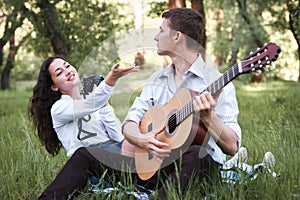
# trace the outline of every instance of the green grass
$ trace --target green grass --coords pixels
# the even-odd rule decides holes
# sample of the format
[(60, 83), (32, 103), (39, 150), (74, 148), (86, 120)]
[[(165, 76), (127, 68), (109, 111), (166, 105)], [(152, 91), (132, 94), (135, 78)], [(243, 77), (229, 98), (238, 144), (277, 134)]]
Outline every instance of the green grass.
[[(300, 108), (298, 105), (300, 101), (300, 84), (295, 82), (266, 80), (258, 85), (252, 86), (246, 85), (239, 81), (234, 82), (236, 86), (240, 112), (239, 121), (243, 132), (242, 145), (248, 148), (248, 163), (251, 165), (261, 162), (266, 151), (270, 151), (274, 154), (276, 161), (275, 173), (280, 173), (280, 177), (276, 179), (270, 176), (261, 175), (254, 181), (247, 182), (247, 185), (238, 184), (226, 189), (224, 185), (217, 184), (213, 186), (214, 196), (208, 196), (208, 199), (300, 199), (300, 175), (299, 171), (300, 161), (299, 157), (300, 151)], [(28, 122), (26, 111), (27, 105), (31, 92), (22, 92), (10, 91), (6, 92), (0, 91), (0, 132), (1, 136), (0, 143), (1, 151), (0, 178), (2, 183), (0, 187), (0, 194), (2, 199), (37, 199), (38, 196), (53, 179), (67, 159), (65, 151), (61, 151), (57, 157), (51, 157), (40, 144), (36, 136), (34, 135)], [(207, 185), (194, 183), (189, 185), (189, 190), (187, 193), (186, 199), (193, 197), (198, 198), (201, 191), (208, 191)], [(100, 199), (97, 195), (84, 192), (78, 199)], [(177, 194), (170, 189), (170, 196), (173, 199), (182, 199), (181, 194)], [(126, 108), (121, 111), (117, 110), (119, 118), (123, 118), (126, 113)], [(121, 104), (120, 100), (116, 103)]]

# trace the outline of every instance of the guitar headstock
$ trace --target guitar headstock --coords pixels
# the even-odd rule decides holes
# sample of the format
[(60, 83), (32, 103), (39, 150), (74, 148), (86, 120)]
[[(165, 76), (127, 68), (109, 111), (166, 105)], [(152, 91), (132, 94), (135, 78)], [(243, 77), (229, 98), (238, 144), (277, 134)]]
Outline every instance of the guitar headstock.
[(266, 65), (270, 65), (272, 62), (276, 61), (281, 51), (280, 47), (278, 46), (274, 43), (269, 43), (267, 44), (261, 48), (258, 48), (255, 52), (251, 53), (250, 54), (250, 55), (246, 57), (241, 61), (242, 73), (248, 73), (262, 68)]

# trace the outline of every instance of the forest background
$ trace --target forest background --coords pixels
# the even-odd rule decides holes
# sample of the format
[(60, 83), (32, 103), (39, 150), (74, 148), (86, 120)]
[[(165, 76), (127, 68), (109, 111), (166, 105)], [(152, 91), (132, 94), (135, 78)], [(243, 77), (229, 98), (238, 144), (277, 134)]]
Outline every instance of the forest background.
[[(105, 47), (106, 52), (98, 62), (103, 66), (108, 66), (121, 57), (118, 51), (120, 47), (116, 40), (116, 35), (133, 30), (141, 30), (136, 33), (137, 42), (126, 53), (127, 57), (131, 52), (134, 56), (139, 52), (143, 54), (144, 62), (149, 61), (143, 47), (144, 29), (152, 28), (157, 30), (159, 24), (162, 11), (175, 7), (192, 7), (201, 13), (206, 19), (206, 39), (201, 43), (214, 66), (221, 68), (232, 66), (239, 58), (240, 60), (258, 47), (262, 47), (265, 43), (274, 42), (280, 46), (282, 50), (280, 58), (276, 63), (276, 69), (272, 71), (271, 76), (291, 80), (299, 80), (300, 32), (300, 14), (299, 1), (293, 0), (278, 0), (258, 1), (237, 0), (215, 1), (195, 0), (187, 1), (181, 0), (157, 1), (133, 0), (84, 0), (80, 1), (74, 0), (65, 1), (61, 0), (1, 0), (0, 5), (0, 68), (1, 78), (0, 82), (1, 90), (12, 89), (18, 89), (18, 81), (27, 80), (35, 80), (41, 60), (49, 55), (58, 54), (65, 56), (73, 65), (79, 67), (92, 50), (102, 43), (108, 43)], [(254, 81), (259, 81), (263, 73), (258, 77), (252, 77)], [(152, 41), (154, 36), (149, 36)], [(101, 70), (104, 75), (105, 70)]]
[[(36, 199), (37, 195), (48, 185), (67, 159), (63, 150), (54, 158), (47, 154), (32, 131), (26, 115), (27, 104), (41, 64), (46, 57), (56, 54), (62, 55), (82, 72), (106, 74), (113, 63), (120, 62), (125, 65), (136, 63), (143, 67), (140, 72), (121, 79), (110, 100), (116, 111), (117, 116), (122, 120), (127, 112), (128, 107), (148, 76), (154, 71), (164, 66), (169, 62), (168, 58), (156, 56), (153, 36), (159, 31), (162, 11), (176, 7), (191, 7), (204, 15), (206, 20), (206, 40), (202, 42), (206, 56), (206, 61), (223, 71), (268, 42), (274, 42), (282, 48), (274, 67), (268, 66), (269, 72), (263, 71), (240, 76), (234, 83), (237, 88), (237, 95), (241, 112), (239, 119), (243, 132), (243, 145), (246, 145), (251, 156), (249, 162), (253, 164), (260, 161), (265, 151), (272, 150), (278, 160), (276, 169), (283, 177), (277, 182), (269, 177), (247, 185), (247, 188), (240, 186), (231, 188), (229, 193), (224, 193), (222, 187), (217, 190), (223, 199), (259, 198), (266, 199), (280, 199), (286, 196), (290, 199), (299, 199), (299, 194), (299, 145), (300, 132), (299, 121), (299, 108), (296, 106), (300, 99), (299, 95), (300, 45), (300, 1), (292, 0), (251, 0), (218, 0), (214, 1), (204, 0), (152, 0), (51, 0), (1, 0), (0, 5), (0, 105), (0, 139), (1, 157), (6, 158), (0, 163), (1, 178), (5, 183), (0, 188), (0, 194), (5, 199)], [(191, 193), (197, 194), (199, 188)], [(88, 198), (92, 198), (87, 192)]]

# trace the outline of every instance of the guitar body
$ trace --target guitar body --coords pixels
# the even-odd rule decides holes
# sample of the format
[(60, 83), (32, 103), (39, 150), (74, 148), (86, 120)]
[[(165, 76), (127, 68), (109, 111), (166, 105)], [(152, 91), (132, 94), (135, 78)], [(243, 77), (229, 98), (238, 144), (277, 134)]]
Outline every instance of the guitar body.
[[(193, 94), (187, 89), (184, 88), (175, 93), (175, 94), (168, 104), (164, 105), (157, 105), (152, 107), (146, 112), (141, 121), (139, 127), (142, 134), (146, 134), (154, 130), (160, 130), (156, 137), (158, 140), (169, 144), (170, 149), (176, 149), (180, 148), (183, 150), (191, 144), (201, 145), (203, 143), (204, 139), (207, 134), (207, 130), (203, 123), (198, 115), (190, 115), (180, 123), (180, 127), (178, 125), (174, 131), (170, 132), (167, 125), (167, 119), (177, 110), (191, 100)], [(135, 158), (135, 162), (136, 170), (139, 176), (143, 180), (147, 180), (152, 177), (161, 166), (162, 163), (152, 156), (149, 152), (142, 148), (133, 145), (129, 143), (125, 140), (122, 146), (122, 155), (123, 155)], [(180, 156), (173, 154), (172, 156), (175, 160)], [(174, 160), (169, 159), (169, 163)]]
[[(168, 143), (171, 149), (175, 149), (180, 147), (186, 142), (188, 138), (192, 136), (191, 132), (193, 121), (193, 115), (188, 116), (185, 120), (180, 123), (173, 132), (170, 132), (167, 125), (167, 119), (178, 109), (184, 105), (191, 100), (192, 96), (191, 92), (188, 89), (184, 88), (175, 93), (175, 94), (168, 104), (164, 105), (158, 105), (154, 106), (147, 111), (143, 117), (140, 123), (140, 131), (144, 134), (154, 130), (161, 130), (161, 132), (157, 134), (157, 139), (163, 142)], [(139, 175), (142, 180), (146, 180), (152, 177), (156, 172), (159, 168), (161, 164), (157, 159), (144, 149), (136, 146), (135, 149), (135, 161), (136, 169)], [(166, 126), (165, 130), (162, 128)]]

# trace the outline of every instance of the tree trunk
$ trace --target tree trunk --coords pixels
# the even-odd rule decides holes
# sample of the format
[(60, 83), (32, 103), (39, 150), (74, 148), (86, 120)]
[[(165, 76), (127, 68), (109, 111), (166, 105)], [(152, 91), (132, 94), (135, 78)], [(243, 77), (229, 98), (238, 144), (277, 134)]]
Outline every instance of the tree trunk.
[[(217, 12), (217, 24), (216, 28), (217, 38), (221, 38), (222, 34), (221, 26), (222, 26), (223, 21), (224, 17), (224, 13), (223, 9), (219, 9)], [(214, 56), (216, 57), (214, 63), (214, 65), (218, 68), (223, 64), (223, 60), (224, 54), (223, 56), (223, 51), (218, 51), (218, 53)]]
[(175, 8), (177, 8), (186, 7), (185, 0), (169, 0), (168, 7), (169, 10)]
[(1, 75), (1, 90), (11, 89), (10, 88), (10, 75), (12, 68), (13, 70), (15, 58), (16, 52), (15, 41), (15, 37), (14, 39), (15, 34), (13, 33), (11, 33), (9, 43), (10, 41), (10, 45), (8, 54), (6, 64)]
[(40, 0), (37, 5), (41, 8), (41, 15), (45, 24), (44, 27), (47, 31), (49, 35), (48, 38), (49, 38), (53, 48), (54, 53), (59, 55), (66, 56), (70, 53), (70, 48), (68, 44), (67, 43), (67, 39), (64, 37), (62, 25), (61, 27), (60, 25), (57, 18), (55, 14), (55, 9), (54, 5), (49, 2), (49, 0)]
[[(191, 4), (192, 8), (200, 13), (203, 17), (205, 20), (205, 14), (203, 0), (191, 0)], [(207, 37), (206, 34), (206, 29), (204, 29), (203, 36), (203, 40), (199, 42), (201, 43), (200, 44), (203, 48), (204, 51), (206, 48)]]
[(18, 46), (15, 46), (15, 32), (18, 27), (21, 27), (26, 16), (24, 13), (24, 15), (20, 15), (20, 11), (22, 11), (25, 7), (24, 5), (20, 5), (20, 7), (15, 7), (11, 14), (7, 14), (6, 18), (3, 37), (0, 40), (0, 66), (2, 66), (4, 62), (3, 46), (7, 43), (8, 41), (10, 45), (8, 54), (6, 64), (2, 71), (1, 76), (1, 89), (4, 90), (9, 89), (10, 85), (9, 78), (11, 70), (12, 70), (15, 59), (15, 56), (19, 47), (20, 47), (29, 35), (29, 34), (26, 36), (20, 41)]
[[(237, 4), (238, 4), (239, 12), (244, 20), (248, 26), (250, 31), (250, 33), (256, 45), (256, 46), (261, 47), (263, 46), (264, 42), (260, 40), (259, 34), (258, 36), (253, 28), (251, 19), (248, 16), (246, 6), (246, 0), (242, 1), (244, 2), (242, 4), (241, 0), (236, 0)], [(263, 71), (260, 73), (253, 73), (250, 83), (250, 84), (254, 84), (259, 83), (263, 75)]]
[(7, 62), (4, 69), (3, 70), (1, 76), (1, 90), (5, 90), (10, 89), (10, 76), (9, 78), (11, 70), (13, 67), (13, 62), (12, 60), (8, 58)]
[(12, 32), (10, 36), (9, 43), (10, 44), (8, 53), (7, 60), (6, 64), (2, 72), (1, 77), (1, 90), (11, 89), (10, 88), (10, 74), (14, 66), (15, 61), (15, 57), (19, 49), (27, 39), (28, 38), (30, 37), (30, 32), (19, 41), (18, 45), (15, 44), (15, 32)]
[[(300, 83), (300, 36), (299, 29), (298, 25), (300, 23), (295, 21), (298, 19), (300, 18), (300, 0), (298, 1), (298, 5), (294, 7), (293, 6), (293, 2), (292, 4), (291, 0), (286, 0), (286, 3), (289, 14), (289, 26), (292, 33), (297, 43), (298, 47), (298, 57), (299, 71), (298, 80)], [(293, 19), (297, 19), (295, 20)]]
[(2, 66), (4, 61), (4, 56), (3, 49), (5, 45), (6, 45), (9, 40), (11, 36), (11, 33), (15, 32), (16, 29), (22, 25), (22, 20), (23, 22), (24, 17), (20, 17), (22, 18), (19, 20), (17, 20), (17, 16), (18, 10), (16, 9), (14, 9), (12, 13), (7, 15), (5, 18), (5, 22), (4, 31), (2, 38), (0, 38), (0, 66)]
[(0, 42), (0, 68), (3, 64), (4, 59), (3, 56), (4, 58), (3, 48), (6, 43), (6, 41), (4, 41), (1, 37)]
[[(246, 6), (242, 4), (241, 0), (236, 0), (236, 1), (238, 4), (239, 12), (246, 23), (248, 26), (249, 24), (250, 33), (253, 39), (257, 46), (258, 47), (262, 47), (264, 44), (264, 42), (260, 40), (260, 39), (259, 35), (257, 35), (255, 30), (253, 28), (252, 24), (253, 24), (251, 20), (248, 15), (247, 11)], [(244, 4), (246, 4), (246, 0), (244, 2)]]
[(142, 46), (143, 40), (143, 33), (144, 35), (143, 26), (143, 1), (141, 0), (133, 0), (132, 2), (134, 5), (135, 27), (137, 34), (138, 46), (136, 47), (137, 49), (137, 54), (136, 52), (134, 63), (138, 66), (140, 66), (140, 70), (144, 68), (145, 61), (143, 45)]

